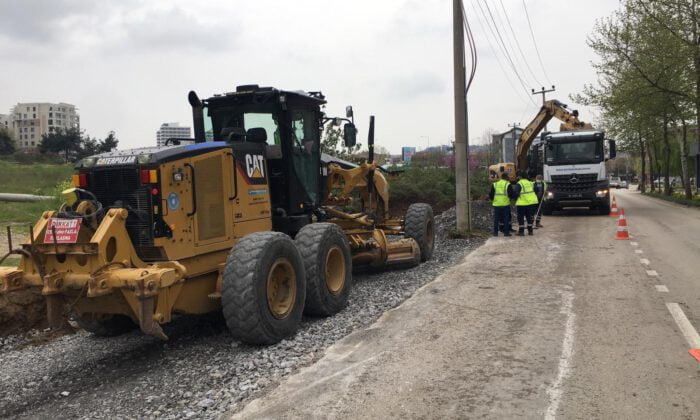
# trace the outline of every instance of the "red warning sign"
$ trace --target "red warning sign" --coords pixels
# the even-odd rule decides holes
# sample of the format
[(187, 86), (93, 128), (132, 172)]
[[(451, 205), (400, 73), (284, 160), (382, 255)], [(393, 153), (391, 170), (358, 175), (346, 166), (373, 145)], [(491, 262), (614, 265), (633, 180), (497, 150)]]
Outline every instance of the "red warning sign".
[(81, 219), (62, 219), (50, 218), (48, 221), (47, 227), (44, 239), (44, 244), (50, 244), (54, 243), (54, 231), (55, 229), (56, 238), (55, 243), (64, 244), (77, 242), (79, 232), (81, 225)]

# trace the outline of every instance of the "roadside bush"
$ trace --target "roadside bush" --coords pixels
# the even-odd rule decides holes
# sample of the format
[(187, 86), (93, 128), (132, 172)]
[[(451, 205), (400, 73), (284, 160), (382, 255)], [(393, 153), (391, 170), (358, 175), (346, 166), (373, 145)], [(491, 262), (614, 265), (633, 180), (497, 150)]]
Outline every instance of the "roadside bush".
[(673, 193), (670, 197), (662, 193), (653, 192), (655, 193), (647, 192), (643, 194), (645, 195), (667, 201), (673, 202), (684, 205), (692, 207), (700, 207), (700, 195), (695, 194), (693, 199), (691, 200), (686, 199), (684, 193)]
[[(422, 202), (430, 204), (437, 214), (455, 205), (455, 176), (453, 170), (449, 168), (424, 168), (410, 167), (397, 178), (392, 180), (390, 184), (390, 205), (392, 214), (399, 216), (404, 212), (411, 203)], [(471, 199), (476, 200), (483, 199), (488, 193), (490, 186), (487, 177), (486, 170), (481, 169), (470, 172)]]

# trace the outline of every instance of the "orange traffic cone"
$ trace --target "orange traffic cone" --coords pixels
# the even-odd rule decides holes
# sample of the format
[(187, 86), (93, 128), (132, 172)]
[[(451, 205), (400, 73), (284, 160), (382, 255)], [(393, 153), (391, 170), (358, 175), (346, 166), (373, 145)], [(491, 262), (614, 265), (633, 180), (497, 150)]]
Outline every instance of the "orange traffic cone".
[(619, 222), (617, 230), (616, 238), (614, 239), (619, 240), (629, 240), (629, 236), (627, 228), (627, 225), (624, 213), (624, 209), (621, 209), (619, 217)]
[(613, 199), (610, 213), (609, 214), (610, 217), (618, 217), (619, 215), (617, 205), (615, 201), (614, 196)]

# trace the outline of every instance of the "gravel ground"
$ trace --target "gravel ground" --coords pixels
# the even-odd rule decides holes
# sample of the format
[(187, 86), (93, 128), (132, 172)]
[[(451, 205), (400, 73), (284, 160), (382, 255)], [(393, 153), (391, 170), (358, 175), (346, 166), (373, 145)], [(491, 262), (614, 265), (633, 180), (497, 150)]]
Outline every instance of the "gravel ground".
[[(37, 344), (36, 334), (0, 338), (0, 416), (19, 418), (216, 418), (238, 409), (248, 400), (272, 389), (282, 378), (320, 358), (327, 347), (356, 329), (368, 326), (387, 310), (399, 305), (417, 289), (434, 278), (481, 244), (482, 239), (464, 239), (450, 240), (439, 237), (432, 260), (413, 269), (388, 271), (381, 273), (356, 273), (349, 307), (331, 318), (305, 318), (299, 332), (293, 338), (269, 347), (256, 347), (244, 345), (233, 340), (219, 315), (203, 317), (183, 317), (166, 326), (165, 330), (170, 339), (167, 343), (135, 332), (112, 338), (97, 338), (82, 332)], [(438, 231), (447, 231), (440, 226), (449, 222), (438, 219)]]

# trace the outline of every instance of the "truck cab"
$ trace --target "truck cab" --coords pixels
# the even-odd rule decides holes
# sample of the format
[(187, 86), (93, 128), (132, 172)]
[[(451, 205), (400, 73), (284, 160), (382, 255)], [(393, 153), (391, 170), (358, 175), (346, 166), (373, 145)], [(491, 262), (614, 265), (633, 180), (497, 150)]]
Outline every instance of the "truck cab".
[(606, 160), (615, 158), (615, 142), (605, 138), (605, 132), (597, 130), (579, 130), (554, 133), (544, 133), (543, 138), (543, 176), (548, 185), (548, 189), (543, 206), (543, 212), (547, 214), (565, 207), (588, 208), (592, 210), (596, 210), (601, 214), (608, 214), (610, 210), (610, 187), (605, 165)]

